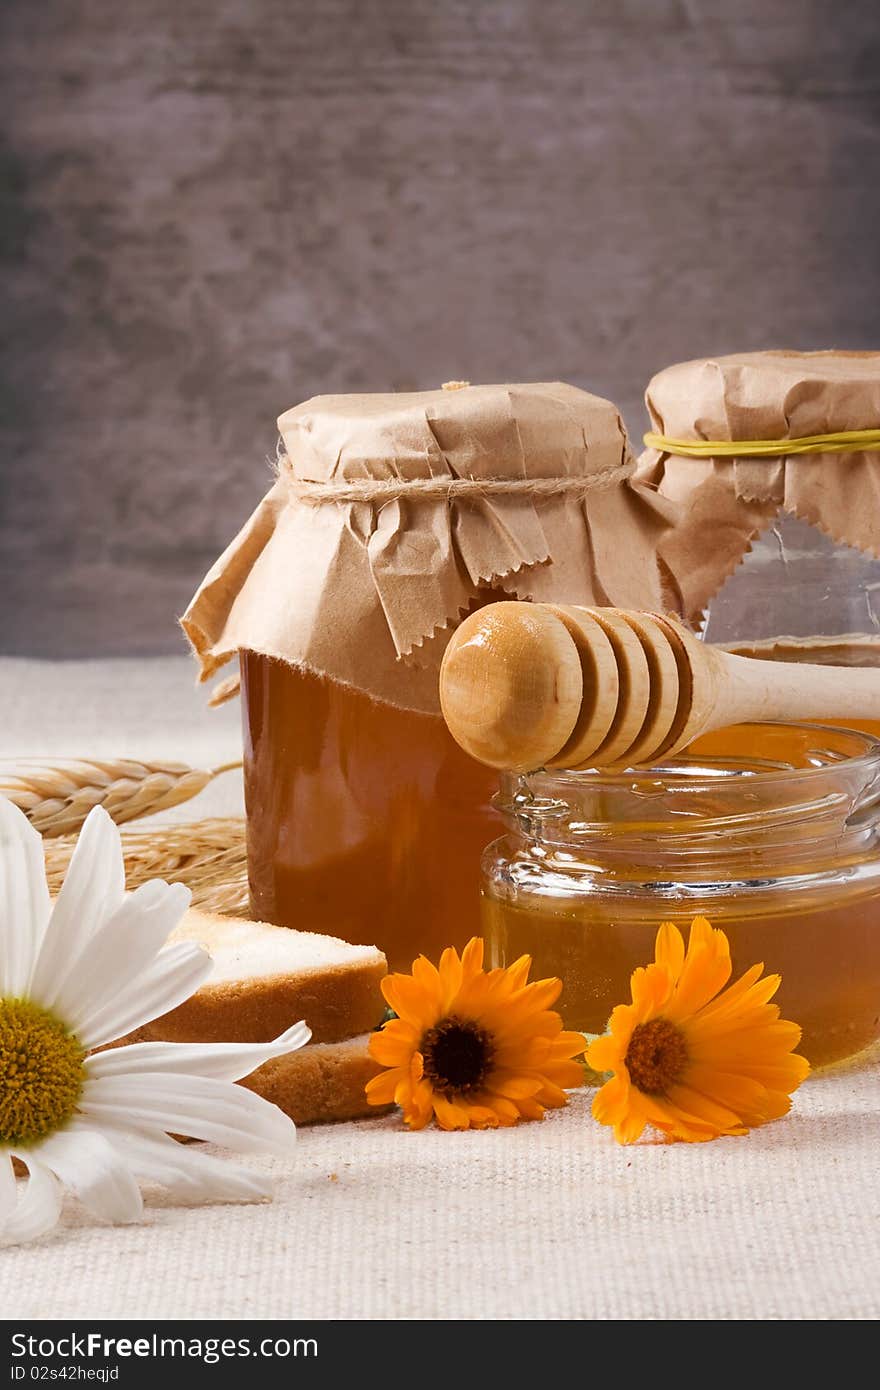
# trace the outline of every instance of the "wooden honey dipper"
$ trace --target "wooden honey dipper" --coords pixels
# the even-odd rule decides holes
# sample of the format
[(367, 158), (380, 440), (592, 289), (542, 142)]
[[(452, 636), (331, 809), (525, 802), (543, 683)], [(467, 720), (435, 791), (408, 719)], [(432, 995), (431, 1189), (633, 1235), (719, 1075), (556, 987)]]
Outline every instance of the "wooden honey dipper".
[(447, 725), (459, 745), (480, 763), (519, 772), (545, 767), (575, 768), (640, 765), (671, 757), (704, 733), (744, 722), (793, 719), (880, 718), (880, 671), (775, 662), (733, 655), (699, 641), (672, 616), (612, 608), (562, 606), (511, 601), (491, 604), (470, 615), (451, 637), (440, 671), (440, 702)]

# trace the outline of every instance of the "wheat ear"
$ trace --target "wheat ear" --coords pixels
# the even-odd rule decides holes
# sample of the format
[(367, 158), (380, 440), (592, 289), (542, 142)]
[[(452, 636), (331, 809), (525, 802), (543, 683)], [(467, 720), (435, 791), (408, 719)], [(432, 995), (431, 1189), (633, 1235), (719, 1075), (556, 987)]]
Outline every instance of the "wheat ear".
[(92, 807), (101, 804), (117, 824), (156, 814), (191, 799), (221, 773), (242, 766), (239, 760), (209, 769), (198, 769), (176, 762), (145, 763), (122, 759), (108, 761), (28, 759), (0, 760), (0, 792), (22, 809), (36, 829), (47, 838), (78, 832)]
[[(248, 887), (244, 819), (231, 817), (204, 819), (198, 822), (166, 825), (150, 829), (133, 828), (121, 832), (127, 887), (132, 889), (151, 879), (160, 878), (170, 882), (182, 882), (191, 889), (193, 906), (230, 915), (248, 915)], [(47, 840), (44, 845), (49, 892), (57, 893), (61, 886), (77, 839), (76, 835), (66, 835)]]

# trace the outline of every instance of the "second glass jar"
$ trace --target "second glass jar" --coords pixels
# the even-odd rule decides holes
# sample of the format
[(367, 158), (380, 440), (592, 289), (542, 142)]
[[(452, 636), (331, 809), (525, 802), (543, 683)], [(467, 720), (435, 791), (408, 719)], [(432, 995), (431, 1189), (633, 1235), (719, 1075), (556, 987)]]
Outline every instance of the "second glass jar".
[(490, 964), (505, 965), (525, 952), (534, 958), (533, 978), (558, 975), (565, 984), (559, 1006), (567, 1026), (592, 1034), (604, 1032), (612, 1007), (628, 1000), (630, 972), (652, 959), (655, 934), (662, 921), (673, 920), (686, 934), (692, 916), (702, 914), (727, 933), (736, 977), (757, 961), (783, 976), (777, 1000), (784, 1015), (802, 1025), (802, 1051), (815, 1066), (855, 1055), (880, 1036), (880, 744), (862, 733), (813, 725), (748, 725), (705, 737), (669, 766), (617, 773), (570, 772), (504, 776), (500, 799), (509, 834), (489, 847), (483, 857), (482, 910)]

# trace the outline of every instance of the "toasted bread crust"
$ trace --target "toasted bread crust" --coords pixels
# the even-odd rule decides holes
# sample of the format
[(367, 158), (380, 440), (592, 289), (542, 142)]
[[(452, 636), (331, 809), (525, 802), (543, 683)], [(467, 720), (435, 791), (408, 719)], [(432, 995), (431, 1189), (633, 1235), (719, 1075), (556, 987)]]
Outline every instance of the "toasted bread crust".
[(299, 1125), (380, 1115), (391, 1108), (368, 1105), (365, 1093), (365, 1084), (383, 1068), (368, 1055), (368, 1035), (335, 1044), (310, 1044), (286, 1056), (269, 1061), (240, 1083), (278, 1106)]
[(172, 1042), (217, 1041), (259, 1042), (272, 1040), (301, 1018), (310, 1026), (313, 1043), (335, 1042), (371, 1031), (382, 1019), (385, 1006), (379, 985), (387, 970), (383, 956), (360, 964), (321, 968), (295, 975), (268, 976), (203, 985), (189, 1000), (149, 1024), (150, 1036)]

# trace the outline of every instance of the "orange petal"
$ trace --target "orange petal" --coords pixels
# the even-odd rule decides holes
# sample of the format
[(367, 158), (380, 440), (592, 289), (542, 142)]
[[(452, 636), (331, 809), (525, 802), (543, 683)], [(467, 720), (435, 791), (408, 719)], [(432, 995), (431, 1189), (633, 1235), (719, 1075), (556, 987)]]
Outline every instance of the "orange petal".
[(441, 983), (440, 1008), (441, 1015), (449, 1013), (461, 987), (463, 978), (462, 964), (457, 952), (452, 948), (446, 948), (442, 953), (439, 966), (439, 972)]
[(792, 1092), (798, 1088), (810, 1073), (810, 1066), (808, 1061), (798, 1054), (789, 1054), (783, 1058), (765, 1062), (755, 1061), (744, 1064), (741, 1068), (742, 1072), (765, 1086), (770, 1090)]
[(526, 985), (528, 976), (532, 963), (532, 958), (528, 955), (522, 955), (510, 966), (506, 968), (507, 979), (511, 988), (515, 990), (521, 989)]
[(568, 1104), (568, 1096), (564, 1090), (545, 1075), (542, 1079), (542, 1083), (539, 1090), (535, 1094), (534, 1098), (548, 1108), (559, 1108)]
[(486, 1104), (497, 1114), (501, 1123), (507, 1125), (516, 1123), (520, 1117), (519, 1109), (514, 1102), (504, 1097), (486, 1092), (474, 1097), (474, 1103)]
[(462, 969), (465, 976), (477, 974), (482, 970), (484, 957), (484, 943), (481, 938), (473, 937), (467, 944), (462, 954)]
[(512, 992), (504, 981), (490, 981), (490, 992), (484, 1008), (485, 1025), (502, 1035), (509, 1035), (523, 1024), (551, 1011), (562, 990), (561, 980), (552, 978), (535, 982)]
[(433, 1089), (426, 1080), (422, 1079), (411, 1083), (410, 1109), (422, 1115), (425, 1121), (429, 1120), (433, 1113)]
[(592, 1107), (593, 1117), (602, 1124), (611, 1125), (622, 1119), (628, 1108), (631, 1088), (626, 1074), (614, 1076), (600, 1088), (593, 1100)]
[(585, 1062), (583, 1057), (572, 1058), (568, 1057), (551, 1058), (539, 1069), (539, 1073), (567, 1088), (579, 1088), (585, 1084)]
[(587, 1040), (583, 1033), (576, 1031), (563, 1031), (552, 1042), (553, 1056), (562, 1055), (568, 1058), (580, 1058), (585, 1052), (587, 1045)]
[(420, 955), (413, 963), (411, 973), (413, 978), (433, 997), (439, 999), (441, 988), (440, 976), (438, 970), (424, 955)]
[[(724, 990), (695, 1014), (690, 1026), (694, 1036), (706, 1036), (729, 1029), (749, 1026), (755, 1021), (778, 1016), (777, 1006), (768, 1004), (777, 991), (782, 979), (777, 974), (759, 978), (763, 965), (756, 965), (735, 983)], [(767, 1010), (777, 1010), (774, 1015)]]
[(717, 943), (717, 938), (722, 937), (726, 944), (726, 938), (723, 933), (712, 928), (711, 924), (705, 916), (699, 915), (693, 918), (690, 929), (688, 947), (706, 946), (714, 949)]
[(764, 1085), (753, 1077), (693, 1063), (687, 1069), (687, 1085), (695, 1091), (715, 1101), (742, 1116), (746, 1113), (760, 1108), (766, 1093)]
[(775, 1062), (784, 1059), (800, 1041), (801, 1031), (798, 1025), (786, 1020), (778, 1020), (771, 1016), (769, 1021), (754, 1020), (750, 1026), (720, 1032), (716, 1035), (692, 1038), (690, 1028), (685, 1026), (691, 1055), (696, 1060), (723, 1066), (725, 1062), (747, 1063), (754, 1062)]
[(792, 1102), (788, 1093), (771, 1090), (767, 1090), (762, 1099), (760, 1106), (743, 1114), (743, 1122), (752, 1126), (758, 1126), (783, 1117), (790, 1111)]
[(502, 1123), (497, 1114), (490, 1106), (468, 1103), (468, 1112), (471, 1125), (477, 1128), (497, 1128)]
[(640, 1022), (656, 1016), (661, 1011), (665, 1012), (667, 1003), (674, 989), (673, 977), (664, 965), (651, 964), (646, 967), (641, 967), (634, 971), (631, 977), (631, 986), (632, 1006)]
[(519, 1108), (522, 1118), (529, 1121), (538, 1120), (543, 1120), (545, 1113), (544, 1107), (533, 1099), (528, 1098), (524, 1098), (519, 1101)]
[(439, 1015), (439, 998), (425, 988), (410, 976), (402, 974), (394, 974), (385, 977), (381, 983), (382, 992), (387, 1002), (398, 1016), (421, 1032), (433, 1025)]
[(681, 1111), (690, 1120), (696, 1120), (717, 1130), (719, 1134), (728, 1133), (733, 1129), (741, 1127), (741, 1120), (739, 1115), (728, 1107), (685, 1084), (670, 1087), (666, 1098), (672, 1106)]
[(542, 1083), (540, 1078), (508, 1073), (497, 1070), (488, 1078), (487, 1088), (490, 1092), (514, 1100), (535, 1095), (541, 1088)]
[(583, 1067), (580, 1061), (574, 1060), (565, 1060), (547, 1063), (542, 1070), (542, 1074), (548, 1082), (554, 1083), (558, 1087), (566, 1089), (577, 1089), (583, 1086), (585, 1082)]
[(371, 1034), (368, 1046), (370, 1055), (378, 1062), (384, 1066), (394, 1067), (407, 1065), (413, 1050), (417, 1048), (418, 1038), (408, 1026), (404, 1025), (404, 1032), (393, 1031), (395, 1021), (390, 1021), (381, 1031)]
[(618, 1041), (625, 1052), (631, 1039), (632, 1033), (636, 1025), (640, 1021), (636, 1008), (631, 1004), (620, 1004), (613, 1009), (610, 1017), (607, 1032), (613, 1035)]
[(468, 1129), (470, 1121), (466, 1109), (459, 1104), (451, 1101), (436, 1091), (433, 1096), (433, 1109), (439, 1125), (443, 1129), (448, 1131)]
[(666, 968), (671, 976), (673, 983), (678, 979), (684, 962), (685, 950), (684, 940), (681, 931), (671, 922), (664, 922), (658, 931), (655, 943), (655, 963)]
[(487, 1002), (490, 994), (490, 981), (484, 973), (478, 974), (464, 979), (455, 1000), (455, 1012), (464, 1017), (480, 1018), (483, 1025), (493, 1031), (488, 1019), (490, 1010)]
[(619, 1121), (614, 1125), (614, 1133), (616, 1141), (623, 1145), (628, 1145), (637, 1141), (645, 1129), (647, 1121), (639, 1107), (634, 1105), (627, 1109)]
[(366, 1082), (365, 1091), (369, 1105), (386, 1105), (394, 1102), (396, 1089), (401, 1079), (402, 1068), (383, 1072)]
[(496, 1043), (495, 1058), (495, 1066), (500, 1071), (529, 1072), (539, 1070), (554, 1058), (552, 1040), (542, 1035), (500, 1045)]
[(623, 1068), (629, 1037), (622, 1041), (611, 1034), (607, 1034), (594, 1040), (586, 1050), (586, 1059), (589, 1066), (598, 1072), (617, 1071)]
[(665, 1134), (668, 1138), (690, 1142), (700, 1142), (718, 1137), (719, 1132), (716, 1126), (671, 1101), (668, 1097), (654, 1096), (639, 1093), (637, 1107), (644, 1120)]
[(732, 968), (729, 955), (710, 946), (697, 944), (696, 949), (690, 944), (681, 974), (669, 1000), (662, 1011), (671, 1022), (682, 1022), (697, 1013), (723, 988), (730, 976)]
[(424, 1082), (418, 1085), (412, 1092), (406, 1104), (402, 1107), (404, 1121), (411, 1130), (422, 1130), (432, 1118), (433, 1112), (431, 1088)]
[(406, 1113), (412, 1101), (414, 1085), (411, 1075), (400, 1067), (393, 1070), (398, 1079), (394, 1089), (393, 1101)]
[(515, 999), (508, 1001), (501, 1001), (496, 1005), (487, 1005), (479, 1010), (479, 1023), (503, 1042), (512, 1042), (519, 1038), (530, 1037), (536, 1034), (551, 1036), (560, 1031), (561, 1021), (556, 1013), (550, 1010), (533, 1007), (529, 1000)]

